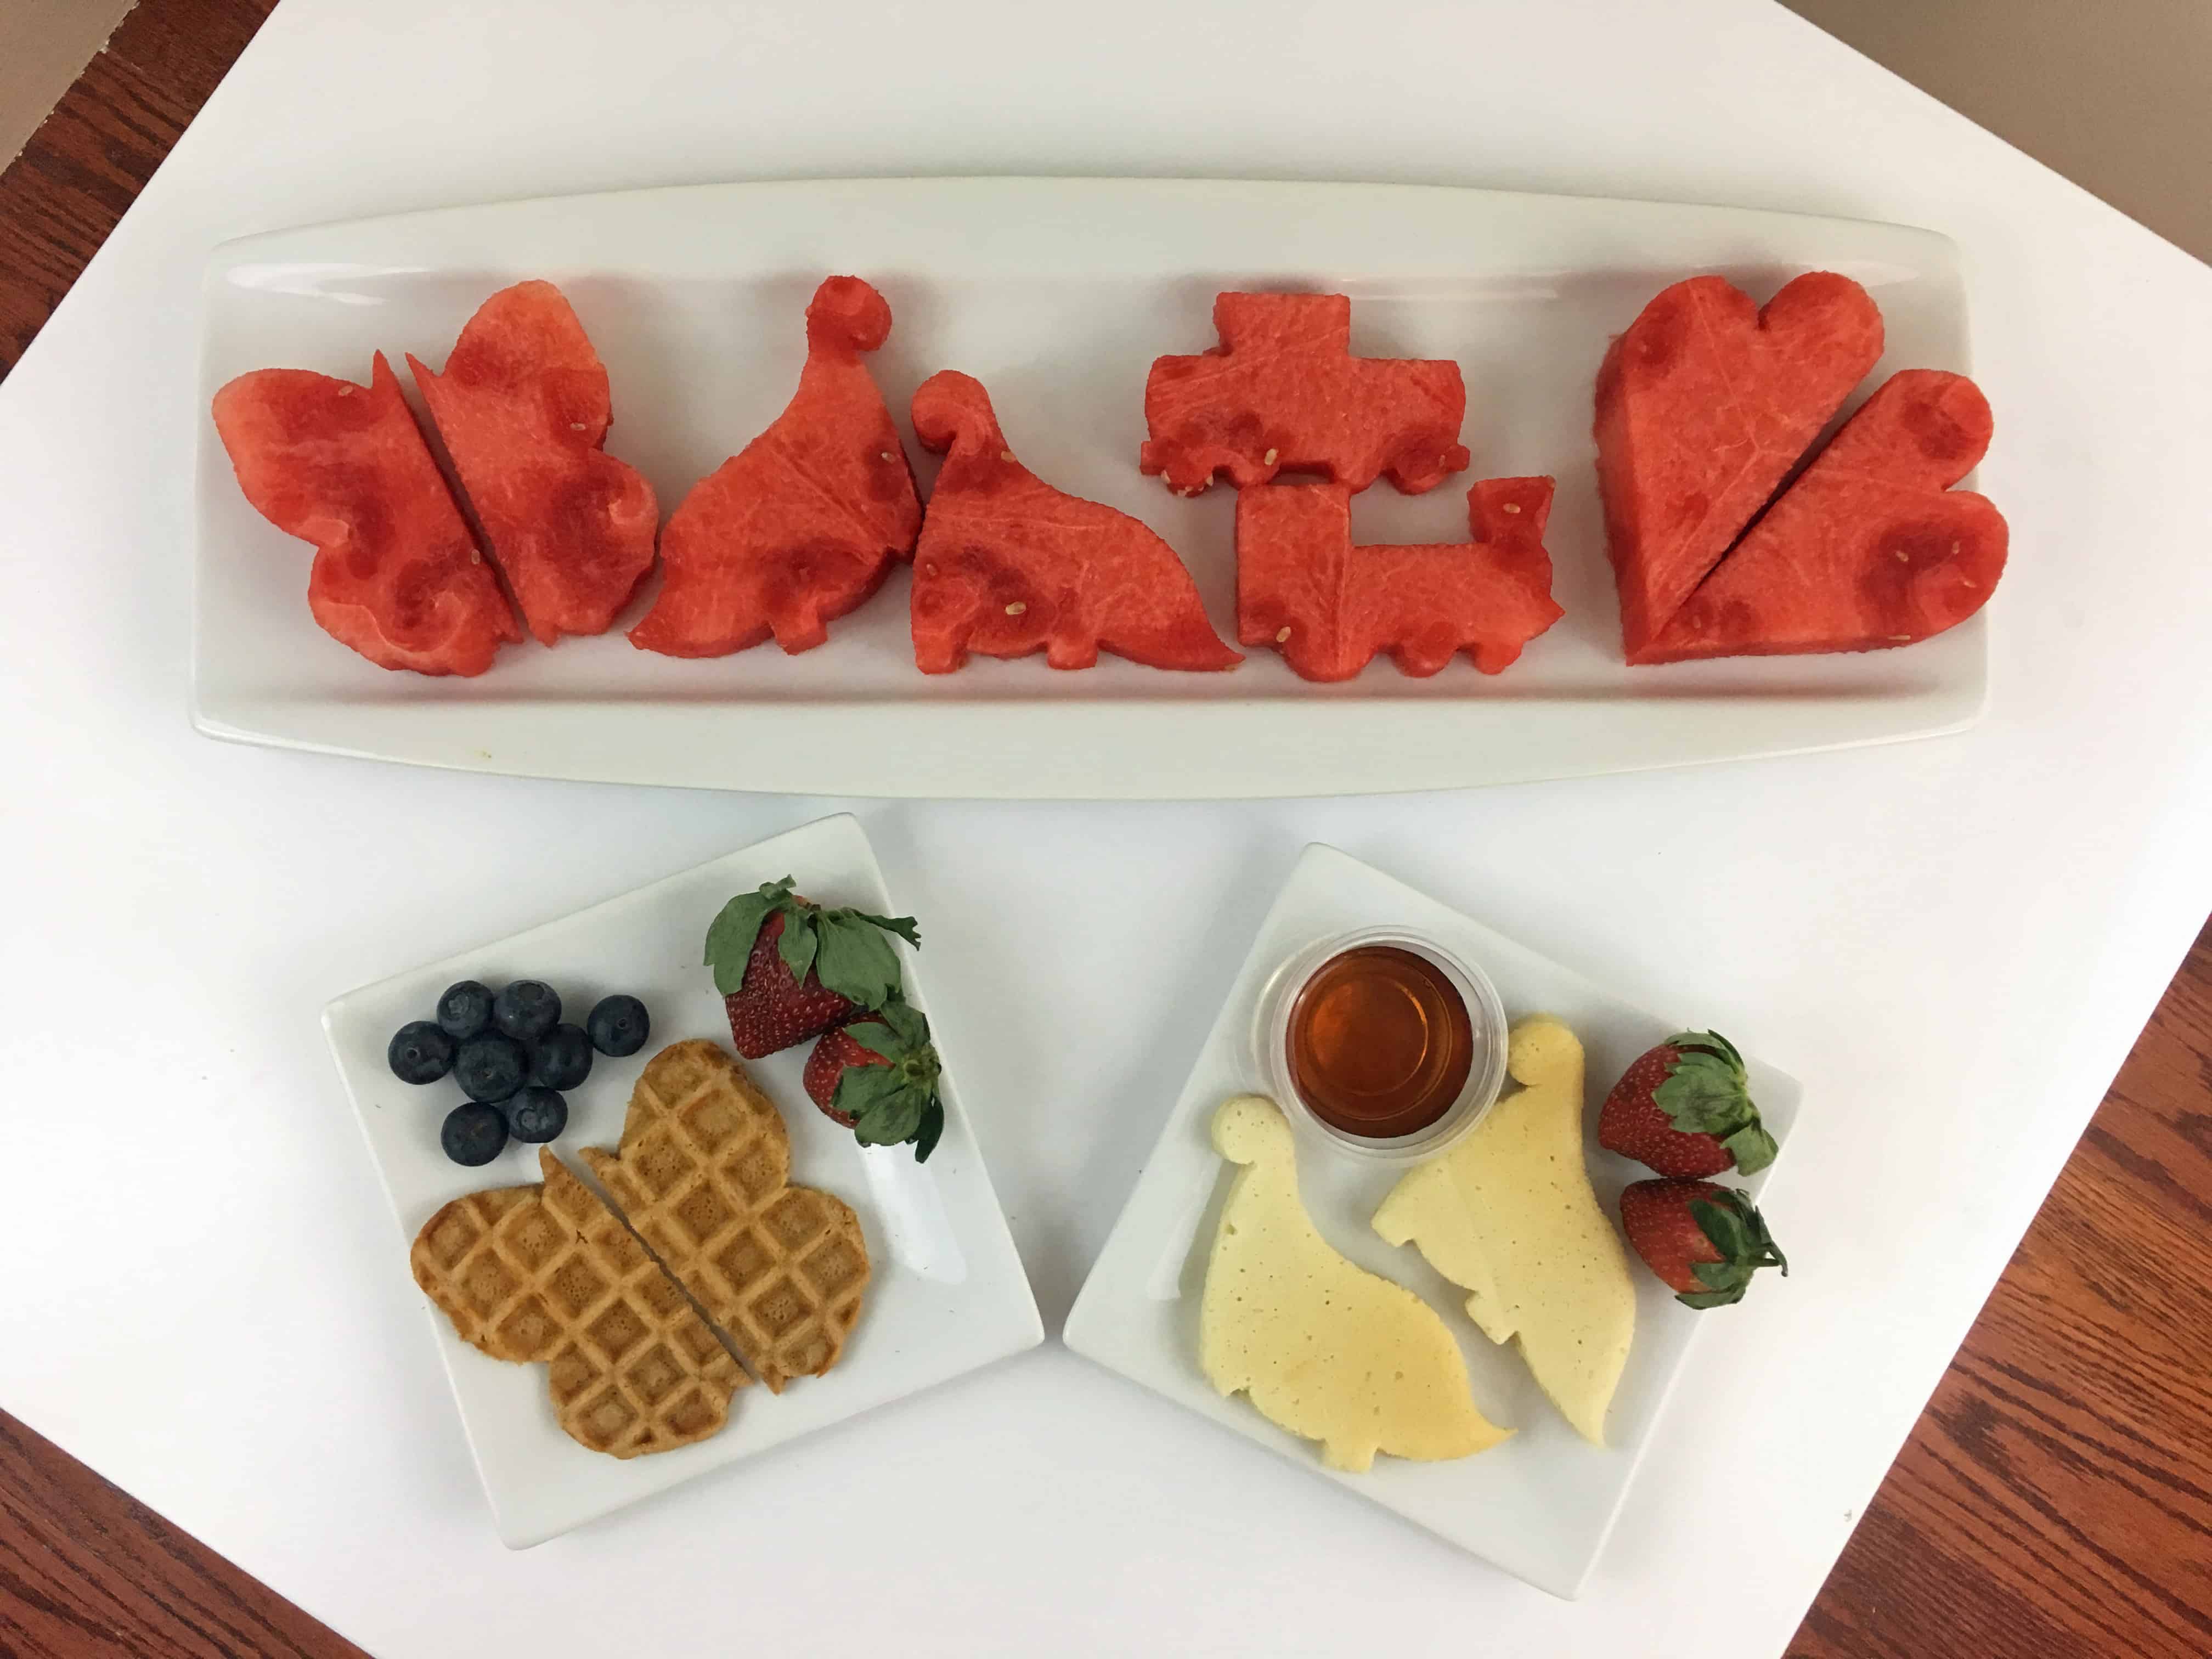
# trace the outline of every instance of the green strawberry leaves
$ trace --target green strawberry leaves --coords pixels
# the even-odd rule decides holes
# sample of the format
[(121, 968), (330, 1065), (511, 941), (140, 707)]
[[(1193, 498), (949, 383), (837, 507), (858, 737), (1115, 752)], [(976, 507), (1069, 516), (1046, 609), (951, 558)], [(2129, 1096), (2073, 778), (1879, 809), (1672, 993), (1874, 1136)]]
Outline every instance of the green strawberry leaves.
[[(842, 1075), (833, 1098), (837, 1109), (855, 1118), (857, 1125), (882, 1122), (884, 1115), (878, 1110), (908, 1089), (907, 1082), (888, 1066), (856, 1066), (848, 1067)], [(905, 1137), (896, 1135), (886, 1142), (875, 1140), (862, 1133), (863, 1144), (896, 1144)], [(918, 1123), (918, 1108), (914, 1115)]]
[(1738, 1171), (1747, 1175), (1757, 1172), (1772, 1163), (1778, 1152), (1777, 1143), (1759, 1121), (1753, 1121), (1732, 1133), (1720, 1136), (1723, 1146), (1734, 1158)]
[(718, 993), (726, 996), (739, 990), (751, 948), (769, 915), (788, 905), (795, 878), (788, 877), (763, 884), (756, 892), (735, 896), (726, 904), (711, 924), (706, 938), (704, 963), (714, 969)]
[(895, 996), (868, 1018), (845, 1028), (846, 1034), (887, 1063), (850, 1066), (840, 1075), (833, 1098), (836, 1109), (854, 1119), (855, 1139), (863, 1146), (915, 1145), (916, 1162), (926, 1162), (943, 1133), (944, 1115), (938, 1087), (942, 1064), (931, 1040), (926, 1017)]
[(945, 1127), (945, 1114), (940, 1102), (933, 1099), (925, 1109), (915, 1138), (915, 1158), (918, 1164), (926, 1162), (939, 1143)]
[(919, 932), (914, 918), (879, 916), (852, 908), (821, 907), (793, 893), (794, 878), (787, 877), (729, 900), (708, 927), (703, 961), (714, 970), (717, 991), (727, 997), (741, 989), (751, 951), (770, 915), (784, 918), (776, 954), (795, 981), (803, 982), (811, 972), (818, 984), (866, 1009), (878, 1009), (898, 993), (902, 981), (899, 959), (887, 935), (895, 934), (919, 948)]
[(785, 924), (778, 939), (778, 954), (795, 981), (803, 981), (815, 965), (820, 941), (817, 923), (817, 912), (808, 909), (787, 909)]
[(1758, 1210), (1742, 1193), (1725, 1188), (1717, 1189), (1713, 1196), (1692, 1198), (1686, 1206), (1691, 1217), (1723, 1259), (1691, 1264), (1691, 1273), (1705, 1291), (1678, 1293), (1677, 1300), (1696, 1310), (1733, 1304), (1741, 1300), (1757, 1269), (1776, 1266), (1786, 1278), (1789, 1266)]
[(844, 1029), (863, 1047), (894, 1063), (928, 1048), (931, 1038), (926, 1017), (900, 999), (892, 999), (867, 1019), (856, 1022)]
[(1745, 1072), (1740, 1055), (1726, 1039), (1713, 1032), (1684, 1032), (1668, 1038), (1667, 1045), (1680, 1051), (1666, 1079), (1654, 1091), (1654, 1098), (1680, 1131), (1696, 1133), (1731, 1133), (1751, 1109)]
[(886, 921), (848, 911), (823, 912), (816, 931), (821, 936), (817, 969), (821, 984), (868, 1009), (878, 1009), (901, 986), (901, 970), (897, 957), (884, 931)]
[(1667, 1079), (1654, 1090), (1652, 1098), (1676, 1129), (1686, 1133), (1713, 1135), (1722, 1140), (1741, 1173), (1752, 1174), (1771, 1164), (1778, 1151), (1750, 1097), (1744, 1061), (1732, 1043), (1716, 1031), (1677, 1033), (1666, 1042), (1679, 1051)]

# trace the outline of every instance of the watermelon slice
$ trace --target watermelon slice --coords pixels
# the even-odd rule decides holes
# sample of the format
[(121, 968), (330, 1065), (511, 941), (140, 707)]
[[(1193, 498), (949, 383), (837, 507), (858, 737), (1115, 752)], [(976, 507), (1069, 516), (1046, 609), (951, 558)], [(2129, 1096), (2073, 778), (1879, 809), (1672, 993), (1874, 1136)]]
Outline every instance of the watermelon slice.
[(1982, 495), (1950, 489), (1985, 453), (1993, 428), (1988, 404), (1973, 383), (1960, 374), (1908, 369), (1881, 386), (1703, 583), (1635, 662), (1655, 663), (1715, 656), (1861, 651), (1911, 643), (1954, 626), (1985, 604), (2006, 563), (2008, 527), (1997, 508)]
[(1159, 357), (1148, 374), (1145, 404), (1150, 437), (1140, 451), (1140, 468), (1182, 494), (1194, 494), (1224, 472), (1240, 489), (1268, 482), (1281, 470), (1318, 472), (1357, 494), (1385, 472), (1404, 493), (1423, 493), (1468, 464), (1468, 453), (1458, 441), (1467, 398), (1458, 365), (1449, 361), (1361, 359), (1350, 355), (1350, 301), (1345, 295), (1231, 293), (1218, 295), (1212, 316), (1221, 344), (1199, 356)]
[(688, 494), (660, 534), (665, 581), (653, 608), (628, 636), (640, 648), (684, 657), (720, 656), (775, 638), (784, 652), (796, 653), (824, 642), (827, 622), (853, 611), (877, 591), (894, 559), (911, 555), (921, 520), (921, 507), (898, 433), (862, 358), (884, 343), (891, 325), (890, 308), (874, 288), (854, 276), (831, 276), (820, 284), (806, 313), (808, 354), (796, 393), (778, 419)]
[(316, 546), (307, 586), (311, 614), (329, 634), (380, 666), (434, 675), (477, 676), (488, 669), (501, 644), (523, 638), (510, 607), (431, 454), (383, 354), (378, 353), (368, 386), (304, 370), (264, 369), (241, 375), (220, 388), (212, 403), (216, 426), (248, 501), (274, 526)]
[(658, 516), (653, 489), (638, 471), (602, 452), (612, 411), (607, 374), (565, 296), (548, 281), (525, 281), (495, 294), (471, 317), (440, 375), (410, 355), (408, 362), (495, 557), (533, 635), (548, 646), (566, 635), (602, 634), (611, 624), (653, 563)]
[(1241, 643), (1274, 647), (1306, 680), (1339, 681), (1355, 677), (1379, 652), (1388, 651), (1401, 672), (1416, 678), (1434, 675), (1463, 649), (1483, 673), (1498, 673), (1564, 613), (1550, 596), (1551, 563), (1542, 542), (1554, 488), (1547, 477), (1479, 481), (1468, 492), (1472, 544), (1353, 546), (1351, 538), (1348, 490), (1341, 484), (1281, 484), (1243, 489), (1237, 504), (1238, 617)]
[(945, 673), (962, 667), (970, 652), (1010, 659), (1043, 651), (1054, 668), (1079, 669), (1095, 665), (1101, 649), (1152, 667), (1193, 671), (1226, 670), (1243, 659), (1214, 633), (1192, 579), (1171, 548), (1142, 523), (1107, 506), (1066, 495), (1039, 480), (1013, 458), (981, 384), (964, 374), (945, 370), (920, 386), (911, 405), (916, 436), (927, 449), (948, 453), (928, 504), (916, 552), (910, 614), (916, 663), (924, 672)]
[(1662, 290), (1608, 350), (1596, 379), (1595, 430), (1610, 558), (1614, 568), (1626, 657), (1636, 662), (1774, 491), (1881, 353), (1883, 331), (1879, 311), (1861, 285), (1842, 276), (1816, 271), (1794, 278), (1763, 309), (1720, 276), (1697, 277)]

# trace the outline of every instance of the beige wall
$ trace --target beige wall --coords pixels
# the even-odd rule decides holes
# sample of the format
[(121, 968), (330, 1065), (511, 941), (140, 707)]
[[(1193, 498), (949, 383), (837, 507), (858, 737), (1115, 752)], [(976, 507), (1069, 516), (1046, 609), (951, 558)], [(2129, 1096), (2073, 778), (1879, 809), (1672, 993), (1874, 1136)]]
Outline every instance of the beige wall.
[(13, 158), (131, 9), (133, 0), (0, 0), (0, 167)]
[(1793, 9), (2193, 253), (2212, 260), (2212, 0), (1784, 0)]

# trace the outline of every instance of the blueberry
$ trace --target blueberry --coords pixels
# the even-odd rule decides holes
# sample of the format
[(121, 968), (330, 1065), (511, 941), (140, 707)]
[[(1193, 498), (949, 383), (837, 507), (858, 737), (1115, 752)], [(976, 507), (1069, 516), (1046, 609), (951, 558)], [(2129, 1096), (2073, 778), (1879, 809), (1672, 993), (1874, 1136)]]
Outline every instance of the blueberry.
[(387, 1044), (387, 1061), (393, 1073), (404, 1082), (425, 1085), (446, 1076), (454, 1065), (457, 1045), (453, 1038), (434, 1024), (416, 1020), (402, 1026)]
[(469, 1101), (453, 1109), (444, 1120), (440, 1134), (442, 1149), (452, 1161), (468, 1167), (484, 1164), (498, 1155), (507, 1141), (507, 1126), (499, 1107)]
[(570, 1023), (557, 1024), (532, 1046), (529, 1082), (559, 1091), (574, 1088), (585, 1081), (592, 1067), (593, 1052), (584, 1030)]
[(493, 998), (489, 988), (473, 980), (464, 980), (447, 988), (436, 1004), (436, 1024), (455, 1039), (465, 1040), (481, 1033), (490, 1024)]
[(646, 1043), (650, 1027), (647, 1009), (638, 999), (623, 994), (605, 997), (594, 1006), (588, 1016), (587, 1029), (591, 1043), (601, 1053), (612, 1057), (624, 1057), (635, 1053)]
[(485, 1032), (462, 1043), (453, 1069), (457, 1080), (472, 1101), (495, 1104), (511, 1097), (524, 1083), (528, 1067), (527, 1054), (520, 1042), (497, 1032)]
[(567, 1126), (568, 1109), (564, 1096), (553, 1089), (532, 1084), (521, 1089), (503, 1105), (507, 1128), (518, 1141), (533, 1143), (550, 1142), (560, 1135)]
[(520, 1041), (529, 1042), (544, 1035), (558, 1023), (561, 1012), (561, 998), (548, 984), (534, 980), (519, 980), (506, 986), (492, 1000), (492, 1018), (498, 1030)]

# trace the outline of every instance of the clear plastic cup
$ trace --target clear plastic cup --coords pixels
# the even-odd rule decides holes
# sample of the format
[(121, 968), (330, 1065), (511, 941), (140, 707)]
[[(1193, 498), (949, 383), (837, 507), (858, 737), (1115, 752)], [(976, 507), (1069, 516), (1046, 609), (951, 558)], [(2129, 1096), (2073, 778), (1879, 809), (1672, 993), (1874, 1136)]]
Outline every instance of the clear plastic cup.
[[(1403, 927), (1377, 927), (1319, 939), (1286, 959), (1265, 985), (1259, 997), (1252, 1038), (1257, 1072), (1285, 1112), (1336, 1149), (1368, 1162), (1404, 1165), (1437, 1156), (1459, 1142), (1479, 1123), (1499, 1096), (1505, 1075), (1508, 1032), (1503, 1005), (1486, 974), (1427, 934)], [(1370, 1138), (1348, 1133), (1325, 1121), (1307, 1103), (1294, 1083), (1289, 1053), (1289, 1030), (1293, 1009), (1304, 986), (1326, 963), (1348, 951), (1376, 946), (1395, 947), (1420, 957), (1439, 969), (1460, 996), (1469, 1018), (1473, 1050), (1468, 1077), (1454, 1100), (1437, 1120), (1416, 1132), (1392, 1138)]]

